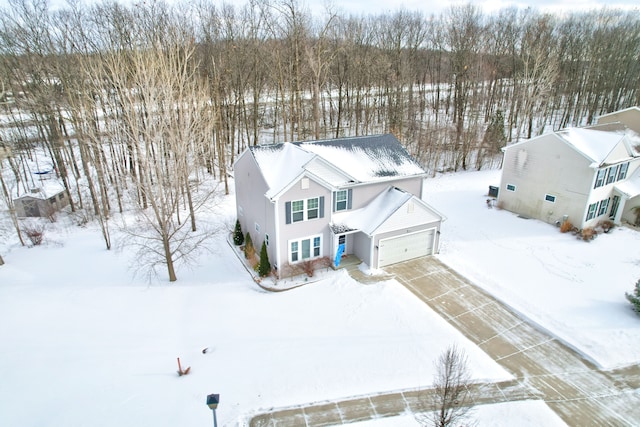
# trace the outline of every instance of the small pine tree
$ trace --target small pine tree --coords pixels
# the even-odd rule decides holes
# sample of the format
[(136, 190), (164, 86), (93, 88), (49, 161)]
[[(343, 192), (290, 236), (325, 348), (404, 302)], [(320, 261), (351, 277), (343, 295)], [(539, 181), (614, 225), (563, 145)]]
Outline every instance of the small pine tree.
[(263, 241), (260, 253), (260, 262), (258, 268), (258, 273), (260, 277), (265, 277), (270, 274), (271, 268), (270, 262), (268, 256), (266, 243)]
[(242, 245), (244, 242), (244, 237), (239, 220), (237, 220), (235, 226), (234, 234), (233, 236), (233, 240), (235, 245), (238, 246)]
[(483, 145), (490, 147), (492, 151), (499, 153), (502, 147), (506, 146), (507, 138), (505, 133), (504, 118), (501, 110), (497, 110), (496, 114), (491, 120), (486, 130), (483, 140)]
[(255, 248), (254, 248), (250, 233), (248, 232), (246, 233), (245, 242), (245, 247), (244, 251), (245, 255), (245, 258), (249, 259), (253, 259), (255, 255)]
[(640, 313), (640, 278), (636, 283), (634, 291), (631, 293), (625, 293), (625, 295), (628, 301), (633, 305), (633, 309), (637, 312)]

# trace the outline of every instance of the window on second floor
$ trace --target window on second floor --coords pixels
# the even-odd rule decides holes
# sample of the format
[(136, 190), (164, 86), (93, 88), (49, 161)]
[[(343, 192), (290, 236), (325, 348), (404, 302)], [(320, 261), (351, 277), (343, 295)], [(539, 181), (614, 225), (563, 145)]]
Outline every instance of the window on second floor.
[(335, 203), (334, 211), (339, 211), (346, 210), (347, 208), (347, 190), (342, 190), (334, 193)]
[(613, 183), (616, 179), (617, 174), (618, 170), (618, 165), (609, 167), (607, 179), (606, 183), (609, 184)]
[(604, 182), (607, 171), (607, 169), (600, 169), (599, 171), (598, 169), (596, 180), (594, 187), (595, 189), (604, 185)]
[(307, 219), (313, 219), (318, 218), (319, 214), (319, 198), (310, 198), (312, 199), (307, 199)]
[(310, 220), (324, 217), (324, 196), (300, 200), (296, 200), (285, 203), (285, 215), (286, 223), (288, 224)]
[(304, 201), (302, 200), (298, 200), (296, 201), (292, 201), (291, 204), (291, 218), (292, 222), (296, 222), (303, 221), (304, 219)]
[(333, 211), (336, 212), (351, 209), (352, 199), (352, 188), (347, 190), (341, 190), (333, 192)]
[(629, 162), (622, 164), (619, 167), (617, 181), (622, 180), (626, 178), (627, 173), (629, 165)]

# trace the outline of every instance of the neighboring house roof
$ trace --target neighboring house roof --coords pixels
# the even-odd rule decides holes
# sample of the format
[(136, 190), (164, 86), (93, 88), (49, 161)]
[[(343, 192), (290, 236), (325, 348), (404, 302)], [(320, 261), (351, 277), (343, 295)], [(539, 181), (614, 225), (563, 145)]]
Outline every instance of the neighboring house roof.
[(395, 213), (409, 202), (415, 205), (411, 208), (418, 211), (414, 218), (415, 224), (409, 225), (416, 225), (445, 219), (444, 217), (417, 197), (395, 187), (389, 187), (363, 208), (338, 214), (334, 214), (334, 223), (330, 225), (334, 233), (338, 234), (350, 231), (361, 231), (371, 236), (377, 232), (392, 231), (395, 227), (391, 226), (389, 230), (382, 230), (384, 224), (390, 220)]
[(629, 198), (632, 198), (640, 195), (640, 168), (638, 168), (631, 177), (615, 185), (614, 188), (625, 195)]
[(570, 146), (576, 151), (592, 162), (591, 167), (598, 167), (604, 164), (609, 160), (612, 153), (622, 144), (626, 152), (626, 157), (617, 159), (616, 161), (621, 161), (625, 159), (640, 156), (640, 136), (632, 130), (626, 128), (622, 128), (615, 130), (600, 130), (603, 126), (595, 126), (591, 128), (570, 128), (537, 137), (530, 140), (526, 140), (509, 146), (504, 148), (506, 149), (531, 143), (542, 138), (554, 137)]
[(571, 128), (557, 132), (555, 134), (586, 157), (591, 160), (594, 166), (602, 165), (616, 147), (621, 143), (625, 144), (627, 151), (628, 157), (636, 156), (640, 153), (628, 142), (629, 138), (637, 137), (636, 133), (630, 130), (610, 132), (586, 128)]
[(356, 137), (308, 142), (300, 142), (255, 146), (249, 147), (269, 187), (266, 195), (271, 198), (275, 197), (300, 176), (306, 172), (334, 187), (387, 180), (398, 178), (425, 175), (424, 171), (394, 136), (390, 134), (383, 135)]
[(601, 115), (597, 117), (598, 120), (602, 118), (605, 118), (611, 116), (615, 116), (625, 112), (631, 111), (635, 111), (640, 113), (640, 108), (637, 106), (633, 106), (628, 108)]

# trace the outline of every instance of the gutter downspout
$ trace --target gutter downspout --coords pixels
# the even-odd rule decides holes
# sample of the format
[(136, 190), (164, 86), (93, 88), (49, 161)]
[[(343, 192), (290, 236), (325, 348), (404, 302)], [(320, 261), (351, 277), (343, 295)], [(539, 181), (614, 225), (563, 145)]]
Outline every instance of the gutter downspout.
[(273, 214), (275, 225), (274, 229), (275, 231), (275, 245), (276, 255), (277, 275), (278, 279), (282, 277), (280, 275), (282, 270), (281, 257), (280, 243), (279, 220), (279, 210), (277, 209), (278, 203), (278, 199), (274, 200), (269, 199), (272, 205), (274, 210), (274, 216)]

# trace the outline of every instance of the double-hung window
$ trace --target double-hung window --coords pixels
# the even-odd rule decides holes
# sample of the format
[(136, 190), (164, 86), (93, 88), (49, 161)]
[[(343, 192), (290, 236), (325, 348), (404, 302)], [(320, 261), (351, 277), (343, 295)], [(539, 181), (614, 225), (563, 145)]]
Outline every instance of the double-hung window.
[(291, 204), (291, 216), (292, 222), (296, 222), (303, 221), (304, 219), (304, 201), (302, 200), (298, 200), (296, 201), (292, 201)]
[(628, 161), (627, 163), (621, 164), (619, 167), (617, 181), (622, 180), (626, 178), (627, 173), (629, 165)]
[(594, 187), (595, 188), (601, 187), (604, 183), (605, 178), (607, 169), (600, 169), (599, 171), (598, 169), (596, 180)]
[(312, 199), (307, 199), (307, 219), (313, 219), (318, 218), (319, 214), (319, 199), (317, 198), (310, 198)]
[(587, 214), (586, 219), (587, 221), (596, 217), (597, 208), (598, 206), (598, 202), (594, 203), (589, 205)]
[(347, 206), (348, 194), (347, 190), (342, 190), (335, 192), (335, 205), (334, 210), (337, 211), (342, 211), (347, 209)]
[(299, 200), (287, 201), (285, 204), (285, 216), (286, 224), (288, 224), (321, 218), (324, 218), (324, 196)]
[(598, 213), (598, 217), (599, 216), (606, 214), (607, 212), (610, 200), (611, 199), (607, 198), (600, 201), (600, 205)]
[(617, 165), (609, 168), (609, 170), (606, 183), (609, 184), (613, 183), (615, 181), (617, 174), (618, 170), (618, 166)]

